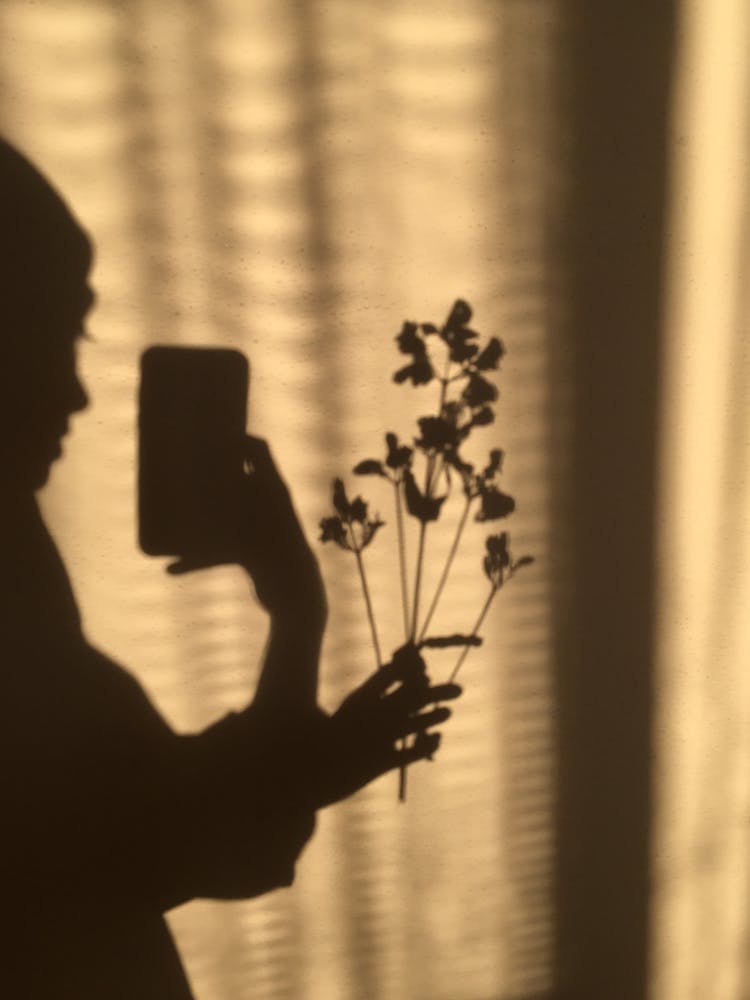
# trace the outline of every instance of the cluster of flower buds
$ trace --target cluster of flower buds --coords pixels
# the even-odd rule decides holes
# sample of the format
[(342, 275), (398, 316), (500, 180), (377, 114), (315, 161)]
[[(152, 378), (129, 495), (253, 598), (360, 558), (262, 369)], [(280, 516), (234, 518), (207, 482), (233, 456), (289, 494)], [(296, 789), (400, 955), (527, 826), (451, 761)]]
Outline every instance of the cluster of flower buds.
[(336, 512), (335, 515), (323, 518), (320, 523), (321, 531), (321, 541), (333, 541), (342, 549), (353, 552), (361, 552), (372, 540), (377, 530), (385, 524), (378, 516), (370, 519), (367, 503), (359, 496), (351, 501), (347, 498), (343, 480), (336, 478), (333, 485), (333, 505)]
[(494, 590), (500, 589), (506, 581), (516, 573), (520, 568), (533, 562), (533, 557), (526, 555), (514, 562), (509, 549), (509, 537), (507, 531), (499, 534), (489, 536), (486, 540), (486, 552), (483, 562), (484, 571)]

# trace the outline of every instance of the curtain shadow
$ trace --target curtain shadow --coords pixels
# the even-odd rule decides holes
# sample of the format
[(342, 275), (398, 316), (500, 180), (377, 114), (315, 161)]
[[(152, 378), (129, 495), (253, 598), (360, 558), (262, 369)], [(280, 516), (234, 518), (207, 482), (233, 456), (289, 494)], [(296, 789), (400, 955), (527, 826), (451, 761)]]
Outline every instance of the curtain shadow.
[[(536, 414), (510, 415), (515, 424), (509, 471), (522, 453), (526, 470), (518, 494), (526, 546), (537, 559), (536, 578), (519, 579), (508, 604), (517, 600), (517, 609), (508, 625), (509, 645), (501, 665), (503, 718), (497, 744), (505, 775), (501, 795), (503, 849), (515, 904), (511, 913), (505, 912), (501, 945), (508, 995), (533, 1000), (551, 996), (555, 922), (552, 901), (555, 845), (555, 713), (549, 629), (553, 584), (549, 561), (558, 541), (557, 514), (551, 510), (547, 472), (550, 454), (549, 428), (552, 424), (548, 395), (551, 378), (548, 343), (548, 283), (555, 264), (546, 255), (547, 202), (553, 198), (556, 186), (549, 173), (558, 170), (558, 126), (550, 101), (559, 40), (560, 13), (552, 1), (505, 0), (495, 26), (496, 70), (493, 80), (494, 139), (497, 168), (495, 197), (486, 201), (492, 242), (488, 256), (502, 248), (502, 264), (494, 273), (492, 290), (502, 317), (501, 327), (513, 368), (511, 382), (517, 395), (526, 399)], [(564, 402), (556, 407), (557, 422), (570, 408)]]
[(555, 247), (564, 269), (563, 300), (551, 332), (552, 350), (569, 372), (570, 382), (555, 389), (572, 399), (573, 429), (565, 489), (552, 469), (556, 519), (561, 527), (569, 592), (558, 595), (555, 635), (559, 764), (556, 970), (557, 996), (574, 1000), (639, 1000), (646, 995), (648, 966), (651, 745), (653, 667), (656, 450), (661, 352), (662, 266), (667, 186), (666, 152), (676, 4), (611, 6), (588, 0), (570, 2), (559, 69), (569, 182)]
[[(750, 491), (747, 475), (747, 409), (750, 398), (750, 344), (748, 340), (748, 331), (750, 311), (750, 292), (746, 278), (750, 261), (750, 164), (746, 164), (742, 179), (743, 189), (742, 211), (738, 226), (739, 236), (738, 270), (735, 276), (736, 287), (735, 327), (732, 345), (732, 365), (729, 386), (727, 433), (724, 446), (722, 479), (726, 485), (723, 500), (722, 522), (726, 525), (741, 525), (744, 513), (749, 509)], [(708, 648), (718, 648), (727, 630), (732, 627), (732, 601), (727, 596), (727, 585), (717, 588), (712, 611), (712, 633)], [(747, 957), (750, 940), (750, 886), (746, 885), (742, 950), (743, 960), (741, 966), (739, 996), (750, 996), (750, 961)], [(717, 578), (726, 581), (737, 579), (741, 570), (741, 546), (724, 546), (718, 555)]]

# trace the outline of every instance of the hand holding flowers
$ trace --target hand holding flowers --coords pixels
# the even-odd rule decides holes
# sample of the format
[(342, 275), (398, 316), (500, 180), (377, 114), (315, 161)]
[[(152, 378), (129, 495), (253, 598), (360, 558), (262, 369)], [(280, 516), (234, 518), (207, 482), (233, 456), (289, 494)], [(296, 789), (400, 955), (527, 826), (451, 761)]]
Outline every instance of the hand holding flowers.
[[(503, 519), (515, 510), (515, 500), (500, 489), (497, 481), (502, 470), (503, 454), (499, 448), (491, 449), (487, 463), (478, 469), (461, 453), (474, 430), (494, 423), (498, 390), (486, 373), (497, 370), (505, 351), (500, 339), (492, 337), (482, 347), (478, 333), (468, 326), (473, 313), (466, 302), (458, 299), (441, 328), (429, 323), (405, 322), (396, 339), (399, 350), (410, 359), (393, 374), (394, 382), (425, 386), (435, 383), (438, 388), (437, 412), (418, 418), (418, 435), (405, 445), (392, 430), (385, 434), (386, 455), (383, 459), (368, 458), (355, 465), (356, 475), (374, 475), (389, 481), (393, 490), (398, 538), (400, 589), (406, 643), (416, 648), (462, 647), (450, 677), (452, 683), (470, 649), (482, 643), (478, 633), (496, 594), (519, 569), (533, 561), (529, 555), (513, 561), (507, 531), (486, 537), (483, 568), (490, 585), (488, 596), (470, 633), (432, 636), (428, 634), (472, 509), (477, 523)], [(383, 665), (363, 554), (384, 522), (377, 516), (370, 516), (367, 503), (359, 496), (349, 501), (342, 479), (335, 479), (333, 490), (334, 514), (321, 520), (321, 541), (331, 541), (355, 555), (363, 591), (378, 667)], [(455, 535), (425, 615), (421, 615), (424, 559), (429, 525), (438, 520), (457, 481), (464, 501)], [(405, 512), (418, 522), (417, 555), (410, 589), (405, 540)], [(405, 798), (405, 768), (401, 768), (400, 799)]]

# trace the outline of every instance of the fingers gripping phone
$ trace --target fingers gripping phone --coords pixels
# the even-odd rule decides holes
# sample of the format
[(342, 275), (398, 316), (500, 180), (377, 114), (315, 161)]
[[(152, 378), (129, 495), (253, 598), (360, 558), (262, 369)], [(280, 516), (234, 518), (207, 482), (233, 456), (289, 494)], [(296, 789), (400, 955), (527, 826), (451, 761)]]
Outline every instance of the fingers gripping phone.
[(178, 555), (215, 549), (233, 513), (243, 472), (249, 369), (247, 359), (241, 352), (228, 349), (155, 346), (142, 354), (139, 400), (139, 453), (138, 498), (139, 543), (144, 552), (151, 555)]

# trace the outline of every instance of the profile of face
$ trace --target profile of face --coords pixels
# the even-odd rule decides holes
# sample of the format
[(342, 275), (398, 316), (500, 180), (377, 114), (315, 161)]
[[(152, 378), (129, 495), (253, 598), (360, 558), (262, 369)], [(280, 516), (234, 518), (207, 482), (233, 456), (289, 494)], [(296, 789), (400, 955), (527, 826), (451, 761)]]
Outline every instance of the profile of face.
[(0, 140), (0, 484), (5, 492), (34, 492), (46, 483), (52, 463), (61, 455), (63, 437), (70, 430), (70, 416), (86, 407), (88, 399), (76, 369), (77, 342), (83, 334), (85, 317), (94, 300), (88, 281), (92, 258), (91, 244), (59, 195), (28, 161), (12, 147)]

